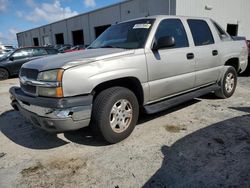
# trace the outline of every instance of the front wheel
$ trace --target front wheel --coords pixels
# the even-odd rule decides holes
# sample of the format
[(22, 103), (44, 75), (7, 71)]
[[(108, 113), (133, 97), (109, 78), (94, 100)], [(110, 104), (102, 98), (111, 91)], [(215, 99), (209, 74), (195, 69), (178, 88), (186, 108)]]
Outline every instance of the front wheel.
[(228, 66), (227, 67), (226, 65), (225, 70), (220, 82), (220, 88), (219, 90), (215, 92), (215, 95), (220, 98), (227, 99), (225, 98), (229, 98), (234, 94), (237, 84), (237, 73), (234, 67)]
[(112, 144), (119, 142), (123, 140), (129, 136), (132, 132), (137, 122), (139, 113), (139, 107), (137, 99), (134, 93), (130, 90), (126, 88), (122, 87), (113, 87), (108, 89), (107, 89), (98, 94), (94, 101), (93, 105), (92, 118), (91, 125), (94, 131), (100, 135), (108, 142)]
[(9, 74), (7, 70), (3, 68), (0, 68), (0, 80), (4, 80), (9, 78)]

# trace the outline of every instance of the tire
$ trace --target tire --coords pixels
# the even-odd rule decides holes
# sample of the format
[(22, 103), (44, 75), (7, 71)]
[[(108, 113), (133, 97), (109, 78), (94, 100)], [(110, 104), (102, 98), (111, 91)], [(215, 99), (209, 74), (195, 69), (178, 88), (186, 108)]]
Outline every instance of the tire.
[(0, 80), (4, 80), (9, 78), (9, 73), (6, 69), (2, 68), (0, 68)]
[(94, 101), (91, 119), (91, 126), (94, 134), (100, 136), (105, 139), (108, 143), (112, 144), (117, 143), (127, 138), (131, 134), (134, 129), (138, 119), (139, 111), (139, 107), (137, 99), (134, 93), (128, 89), (123, 87), (114, 87), (107, 89), (98, 94)]
[(215, 91), (215, 95), (220, 98), (224, 99), (229, 98), (234, 94), (237, 84), (237, 73), (234, 67), (230, 66), (226, 66), (222, 77), (220, 83), (220, 89), (217, 91)]

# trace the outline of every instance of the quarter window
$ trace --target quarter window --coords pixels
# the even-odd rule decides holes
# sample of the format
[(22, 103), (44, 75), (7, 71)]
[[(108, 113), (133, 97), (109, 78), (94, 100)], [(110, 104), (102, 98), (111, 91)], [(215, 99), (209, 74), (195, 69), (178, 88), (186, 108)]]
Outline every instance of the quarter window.
[(167, 19), (165, 20), (164, 20), (160, 23), (157, 31), (155, 37), (155, 38), (157, 42), (159, 38), (167, 36), (171, 36), (174, 37), (175, 41), (175, 46), (172, 48), (175, 48), (188, 47), (189, 45), (187, 37), (186, 32), (182, 23), (179, 19)]
[(213, 20), (212, 22), (214, 25), (216, 29), (219, 36), (222, 40), (226, 38), (229, 38), (228, 34), (215, 22)]
[(190, 28), (193, 38), (195, 45), (196, 46), (200, 46), (205, 45), (214, 44), (214, 39), (210, 29), (206, 21), (202, 20), (188, 20), (188, 24)]

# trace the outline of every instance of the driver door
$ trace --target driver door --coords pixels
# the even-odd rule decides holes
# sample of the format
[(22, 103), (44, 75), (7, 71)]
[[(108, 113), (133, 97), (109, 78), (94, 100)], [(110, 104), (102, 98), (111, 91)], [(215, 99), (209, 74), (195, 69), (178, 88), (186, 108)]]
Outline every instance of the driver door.
[(26, 48), (28, 49), (22, 49), (18, 50), (12, 54), (9, 58), (9, 64), (10, 70), (11, 70), (13, 74), (19, 74), (19, 71), (22, 65), (27, 62), (30, 61), (31, 53), (32, 53), (32, 49)]
[(172, 47), (162, 49), (158, 49), (156, 52), (152, 50), (146, 53), (146, 55), (148, 66), (148, 72), (150, 92), (150, 102), (160, 100), (165, 98), (179, 93), (184, 92), (193, 88), (195, 83), (195, 66), (194, 55), (192, 50), (189, 46), (189, 44), (185, 29), (181, 20), (179, 19), (171, 19), (164, 19), (159, 25), (155, 35), (155, 41), (157, 41), (162, 37), (170, 36), (174, 37), (175, 41), (175, 45)]

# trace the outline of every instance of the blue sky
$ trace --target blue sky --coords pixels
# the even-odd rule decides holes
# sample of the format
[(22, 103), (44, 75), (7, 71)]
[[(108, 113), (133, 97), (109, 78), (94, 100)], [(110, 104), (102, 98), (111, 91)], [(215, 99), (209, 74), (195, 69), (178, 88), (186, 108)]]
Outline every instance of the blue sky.
[(29, 29), (49, 23), (65, 18), (69, 17), (105, 6), (116, 3), (123, 0), (0, 0), (0, 44), (8, 44), (17, 45), (16, 37), (16, 33), (22, 31)]

